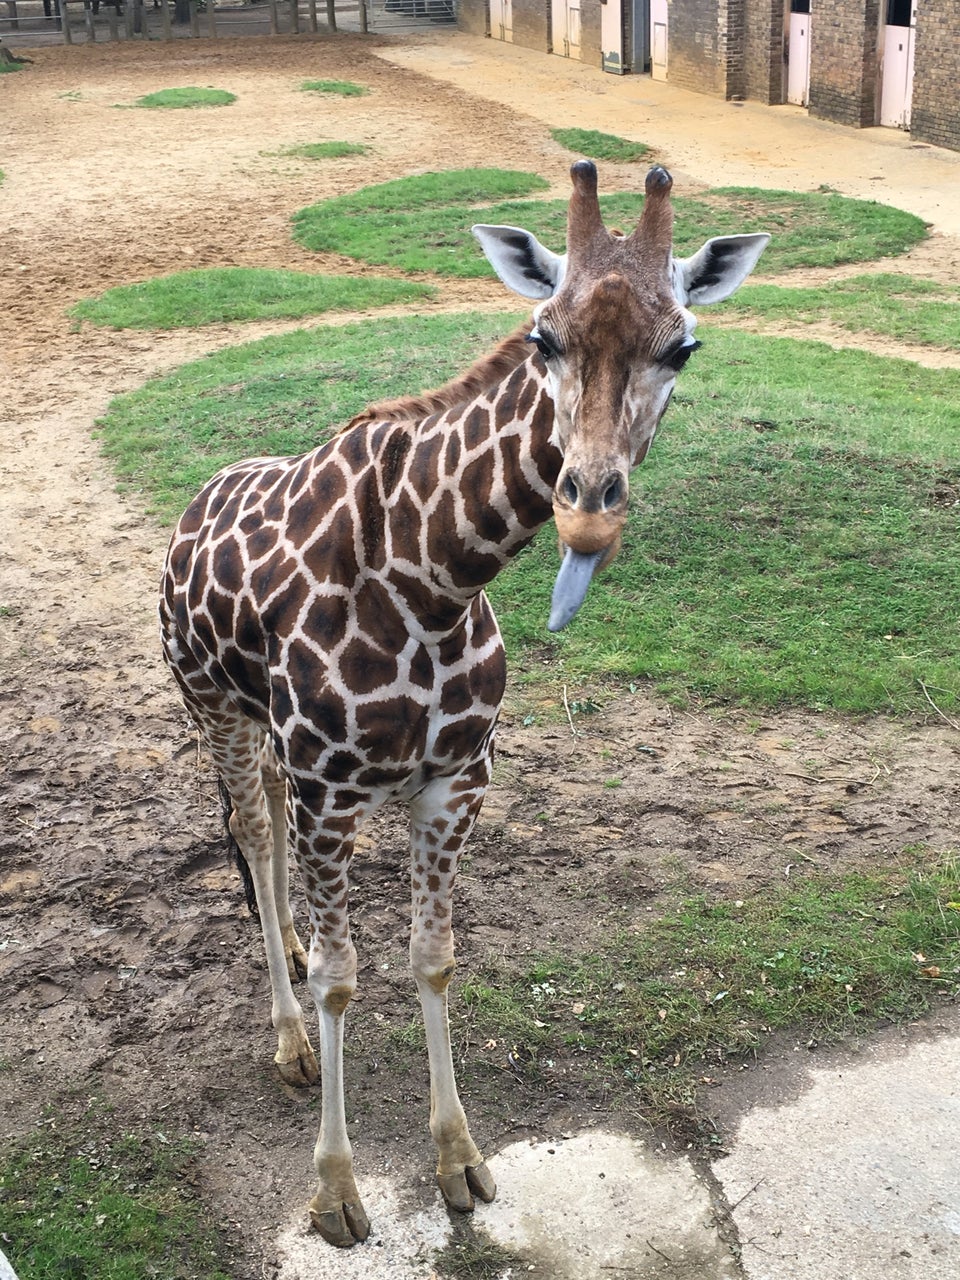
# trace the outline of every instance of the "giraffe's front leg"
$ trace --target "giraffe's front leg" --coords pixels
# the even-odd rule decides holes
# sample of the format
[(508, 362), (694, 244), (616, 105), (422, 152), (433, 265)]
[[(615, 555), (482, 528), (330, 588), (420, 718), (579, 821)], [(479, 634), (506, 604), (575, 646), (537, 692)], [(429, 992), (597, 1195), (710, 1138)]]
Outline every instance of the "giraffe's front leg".
[(343, 980), (331, 985), (320, 977), (319, 972), (311, 967), (310, 974), (311, 989), (318, 997), (321, 1033), (322, 1116), (320, 1133), (314, 1150), (314, 1162), (319, 1181), (317, 1191), (309, 1205), (311, 1223), (324, 1239), (337, 1247), (345, 1248), (367, 1239), (370, 1224), (361, 1202), (353, 1170), (352, 1152), (346, 1130), (343, 1087), (342, 1058), (344, 1011), (356, 985)]
[(346, 1128), (343, 1077), (343, 1039), (345, 1010), (356, 989), (356, 952), (350, 936), (347, 908), (348, 894), (347, 871), (352, 850), (352, 839), (326, 833), (323, 822), (293, 805), (299, 830), (298, 855), (310, 914), (311, 940), (307, 978), (320, 1019), (322, 1107), (321, 1126), (313, 1157), (319, 1184), (309, 1207), (312, 1225), (330, 1243), (343, 1249), (368, 1238), (369, 1222), (361, 1202), (354, 1177), (352, 1152)]
[(411, 807), (413, 919), (410, 948), (412, 965), (423, 1012), (429, 1059), (431, 1090), (430, 1129), (438, 1150), (437, 1182), (448, 1206), (466, 1213), (474, 1209), (475, 1197), (489, 1203), (496, 1196), (496, 1183), (470, 1133), (456, 1086), (448, 1022), (447, 989), (455, 969), (452, 920), (452, 897), (459, 853), (479, 812), (490, 769), (484, 760), (456, 779), (438, 779), (423, 791)]

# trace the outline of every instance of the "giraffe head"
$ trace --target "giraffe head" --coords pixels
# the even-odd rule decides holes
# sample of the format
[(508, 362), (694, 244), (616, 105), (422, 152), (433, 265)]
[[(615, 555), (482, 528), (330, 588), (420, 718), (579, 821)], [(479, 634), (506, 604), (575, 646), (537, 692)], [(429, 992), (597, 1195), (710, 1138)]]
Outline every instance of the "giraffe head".
[(764, 234), (712, 238), (689, 260), (672, 257), (673, 212), (670, 197), (672, 178), (661, 166), (649, 170), (644, 207), (637, 227), (627, 237), (604, 227), (598, 200), (596, 167), (587, 160), (572, 165), (573, 190), (568, 209), (567, 253), (559, 256), (544, 247), (532, 234), (517, 227), (478, 225), (472, 228), (503, 283), (523, 296), (537, 299), (530, 336), (544, 362), (555, 409), (554, 439), (564, 459), (553, 493), (553, 507), (563, 558), (554, 593), (549, 629), (561, 630), (579, 610), (593, 574), (616, 556), (627, 516), (630, 469), (644, 459), (672, 393), (677, 374), (699, 345), (693, 335), (697, 321), (687, 306), (717, 302), (731, 295), (749, 274), (770, 237)]

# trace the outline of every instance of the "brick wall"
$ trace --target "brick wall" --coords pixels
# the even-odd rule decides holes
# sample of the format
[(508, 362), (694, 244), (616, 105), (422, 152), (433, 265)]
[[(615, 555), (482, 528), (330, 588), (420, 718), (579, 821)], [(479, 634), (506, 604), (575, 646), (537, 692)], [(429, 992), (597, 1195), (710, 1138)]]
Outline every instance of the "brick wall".
[(879, 8), (881, 0), (815, 0), (811, 15), (811, 72), (809, 106), (811, 115), (856, 127), (870, 126), (876, 122), (877, 113)]
[(911, 134), (915, 139), (954, 149), (960, 149), (960, 95), (960, 6), (954, 0), (950, 3), (939, 3), (934, 0), (919, 0), (916, 23), (915, 70), (911, 117)]
[(669, 5), (668, 48), (668, 81), (676, 86), (708, 94), (726, 96), (727, 83), (725, 42), (721, 29), (728, 5), (726, 0), (715, 3), (710, 0), (671, 0)]
[(742, 90), (745, 96), (768, 104), (781, 103), (785, 100), (784, 79), (784, 0), (743, 0), (744, 27), (745, 31), (743, 58)]
[[(543, 52), (550, 48), (549, 9), (545, 0), (513, 0), (512, 9), (513, 43)], [(473, 35), (484, 36), (489, 30), (489, 13), (487, 0), (458, 0), (457, 11), (457, 26)]]

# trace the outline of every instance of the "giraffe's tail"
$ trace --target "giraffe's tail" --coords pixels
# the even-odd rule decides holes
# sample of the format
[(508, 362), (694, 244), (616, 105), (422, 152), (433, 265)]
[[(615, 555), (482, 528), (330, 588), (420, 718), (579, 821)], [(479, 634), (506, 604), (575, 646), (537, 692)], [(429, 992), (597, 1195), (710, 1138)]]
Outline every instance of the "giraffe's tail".
[(229, 854), (240, 875), (248, 908), (254, 917), (259, 918), (259, 912), (253, 879), (246, 859), (230, 828), (230, 821), (233, 811), (233, 804), (227, 788), (222, 779), (218, 777), (218, 787)]

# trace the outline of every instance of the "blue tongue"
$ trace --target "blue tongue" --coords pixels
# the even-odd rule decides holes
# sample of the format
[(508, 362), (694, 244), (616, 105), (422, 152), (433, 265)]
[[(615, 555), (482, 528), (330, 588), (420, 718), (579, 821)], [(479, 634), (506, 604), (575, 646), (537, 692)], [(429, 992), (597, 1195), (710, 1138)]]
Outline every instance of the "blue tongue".
[(604, 554), (603, 550), (589, 554), (578, 553), (567, 547), (553, 589), (548, 631), (555, 632), (562, 630), (573, 618), (581, 607), (593, 575)]

